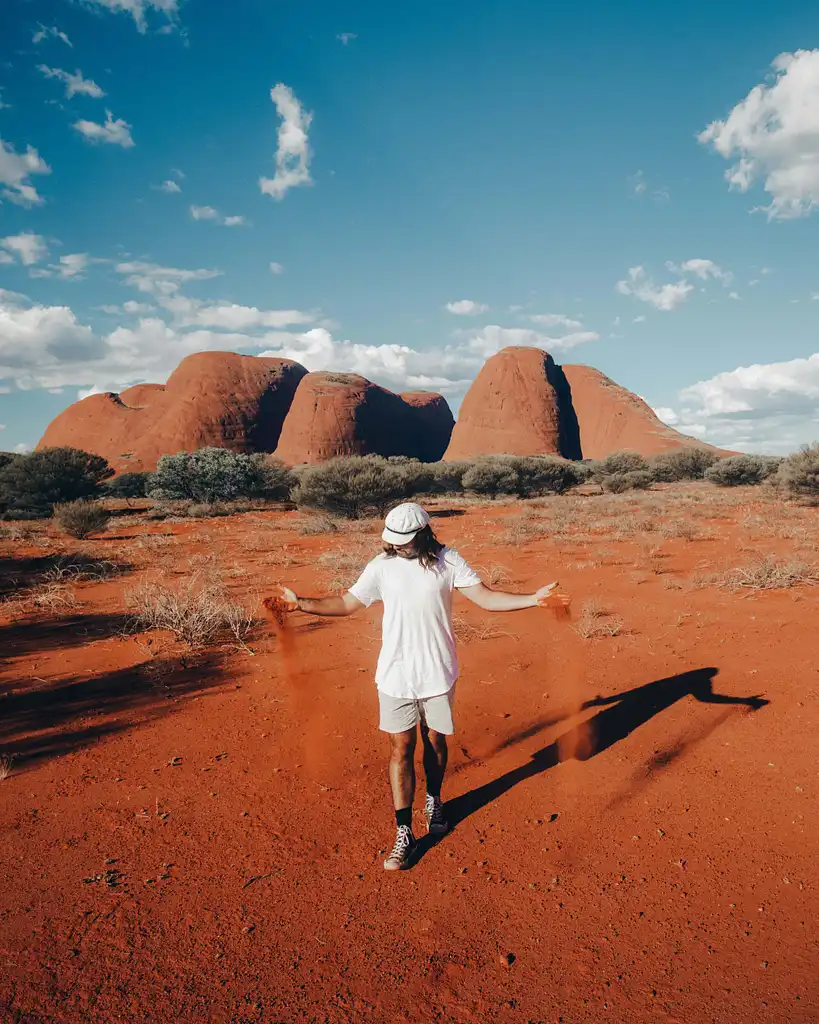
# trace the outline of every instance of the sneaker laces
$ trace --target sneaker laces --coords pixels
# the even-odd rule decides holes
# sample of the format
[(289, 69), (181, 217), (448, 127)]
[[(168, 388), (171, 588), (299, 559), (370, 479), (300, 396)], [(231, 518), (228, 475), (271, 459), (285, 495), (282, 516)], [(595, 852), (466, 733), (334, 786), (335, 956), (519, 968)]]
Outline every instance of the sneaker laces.
[(413, 838), (412, 831), (410, 826), (403, 825), (397, 827), (396, 837), (394, 845), (390, 855), (391, 857), (403, 855), (413, 844)]
[(427, 794), (425, 802), (425, 811), (430, 821), (441, 822), (444, 820), (443, 807), (440, 798)]

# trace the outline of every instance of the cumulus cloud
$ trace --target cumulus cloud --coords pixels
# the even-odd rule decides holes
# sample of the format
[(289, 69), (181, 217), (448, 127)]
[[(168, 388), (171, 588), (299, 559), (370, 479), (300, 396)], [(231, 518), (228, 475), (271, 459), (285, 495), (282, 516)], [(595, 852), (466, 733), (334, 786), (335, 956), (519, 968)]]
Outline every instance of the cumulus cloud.
[(532, 329), (524, 328), (508, 328), (497, 325), (487, 325), (471, 336), (467, 342), (468, 348), (483, 360), (508, 346), (517, 346), (543, 348), (551, 353), (565, 351), (587, 342), (598, 340), (600, 336), (597, 332), (581, 330), (558, 335), (548, 335)]
[(758, 84), (733, 108), (725, 119), (713, 121), (698, 136), (699, 142), (711, 146), (725, 159), (734, 161), (723, 174), (730, 187), (744, 193), (758, 180), (770, 197), (770, 203), (762, 208), (770, 219), (788, 219), (808, 215), (819, 205), (819, 148), (816, 141), (819, 136), (819, 49), (781, 53), (772, 63), (772, 74), (767, 83)]
[(115, 265), (116, 272), (124, 276), (126, 284), (146, 293), (168, 296), (177, 292), (182, 284), (192, 281), (208, 280), (222, 275), (222, 271), (214, 269), (199, 269), (193, 270), (165, 267), (146, 261), (126, 261)]
[(243, 215), (222, 216), (216, 208), (209, 206), (190, 205), (190, 211), (191, 217), (195, 220), (202, 220), (213, 221), (222, 226), (230, 227), (237, 226), (244, 226), (248, 224), (246, 219)]
[(733, 279), (733, 273), (724, 270), (711, 259), (694, 258), (685, 261), (678, 265), (670, 261), (666, 263), (666, 268), (681, 275), (692, 275), (704, 280), (712, 278), (721, 282), (727, 286)]
[(38, 69), (45, 77), (58, 79), (65, 85), (66, 97), (70, 98), (76, 95), (85, 95), (95, 98), (101, 98), (105, 96), (105, 92), (92, 80), (85, 78), (78, 68), (74, 74), (63, 70), (39, 64)]
[(561, 327), (570, 330), (580, 329), (582, 325), (581, 321), (567, 317), (561, 314), (535, 314), (529, 316), (529, 320), (545, 327)]
[(39, 24), (38, 29), (32, 37), (32, 41), (35, 46), (47, 38), (55, 38), (60, 40), (73, 49), (73, 45), (66, 34), (54, 26), (48, 27)]
[(125, 13), (131, 15), (139, 32), (145, 34), (147, 27), (147, 20), (146, 16), (149, 12), (164, 15), (168, 23), (167, 27), (173, 28), (177, 21), (179, 8), (179, 0), (87, 0), (88, 3), (115, 13)]
[(634, 297), (658, 310), (671, 311), (684, 302), (693, 290), (693, 285), (684, 280), (656, 286), (641, 265), (629, 269), (628, 278), (617, 282), (616, 289), (621, 294)]
[(269, 195), (276, 200), (281, 200), (290, 188), (312, 184), (309, 168), (310, 152), (307, 133), (313, 116), (304, 110), (292, 90), (280, 82), (271, 89), (271, 97), (281, 121), (278, 131), (278, 143), (275, 159), (275, 176), (271, 178), (260, 177), (259, 182), (261, 193)]
[(8, 236), (0, 239), (0, 247), (8, 253), (10, 257), (9, 262), (14, 259), (18, 259), (23, 265), (29, 266), (42, 260), (49, 252), (44, 238), (40, 235), (30, 232), (24, 232), (18, 235)]
[(278, 275), (284, 272), (284, 267), (281, 263), (275, 262), (270, 262), (269, 267), (271, 274)]
[(113, 119), (111, 111), (106, 110), (106, 122), (102, 124), (92, 121), (81, 119), (74, 124), (74, 128), (90, 142), (95, 143), (104, 143), (118, 145), (124, 148), (130, 148), (135, 145), (130, 130), (132, 126), (122, 119)]
[(813, 441), (819, 436), (819, 352), (810, 356), (781, 362), (742, 366), (688, 386), (681, 391), (678, 419), (681, 429), (723, 446), (740, 450), (781, 453), (793, 450), (801, 444)]
[(199, 303), (194, 300), (186, 300), (184, 309), (179, 309), (179, 324), (183, 326), (196, 326), (237, 331), (244, 331), (260, 328), (276, 328), (309, 323), (316, 319), (315, 315), (291, 309), (279, 310), (261, 310), (255, 307), (226, 303)]
[(42, 204), (44, 201), (30, 181), (30, 176), (36, 174), (50, 174), (51, 169), (32, 146), (27, 146), (25, 153), (18, 153), (12, 145), (5, 142), (0, 136), (0, 185), (4, 186), (1, 196), (18, 205), (29, 206)]
[(476, 315), (485, 312), (489, 309), (488, 305), (480, 303), (467, 299), (448, 302), (445, 307), (447, 311), (455, 315), (464, 316)]
[(57, 277), (63, 279), (72, 279), (81, 280), (88, 265), (91, 260), (87, 253), (78, 253), (61, 256), (57, 264), (51, 264), (47, 267), (31, 271), (29, 276), (36, 277)]
[(154, 187), (155, 188), (168, 194), (181, 193), (181, 188), (177, 182), (171, 179), (163, 181), (160, 185)]
[(653, 411), (661, 421), (670, 426), (673, 426), (679, 422), (679, 420), (676, 412), (673, 408), (658, 406), (653, 409)]

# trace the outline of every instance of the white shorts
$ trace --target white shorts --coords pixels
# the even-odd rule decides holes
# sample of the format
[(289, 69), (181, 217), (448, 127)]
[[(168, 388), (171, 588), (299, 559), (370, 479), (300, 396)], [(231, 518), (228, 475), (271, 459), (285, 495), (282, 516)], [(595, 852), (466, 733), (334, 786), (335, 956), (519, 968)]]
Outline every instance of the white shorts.
[(455, 692), (454, 684), (446, 693), (423, 699), (399, 698), (378, 691), (380, 712), (380, 730), (393, 734), (404, 732), (414, 729), (419, 722), (424, 723), (430, 730), (446, 735), (451, 735), (455, 732), (452, 709)]

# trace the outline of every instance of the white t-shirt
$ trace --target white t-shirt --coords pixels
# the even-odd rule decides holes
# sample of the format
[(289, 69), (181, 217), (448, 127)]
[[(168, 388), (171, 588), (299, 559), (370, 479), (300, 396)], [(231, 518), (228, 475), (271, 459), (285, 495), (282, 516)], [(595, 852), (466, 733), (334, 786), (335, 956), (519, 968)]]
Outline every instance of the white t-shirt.
[(379, 600), (383, 601), (382, 644), (376, 674), (377, 687), (384, 693), (397, 698), (422, 699), (446, 693), (458, 678), (459, 670), (452, 620), (452, 593), (455, 588), (468, 588), (481, 583), (480, 578), (456, 551), (444, 547), (433, 567), (426, 569), (417, 560), (380, 554), (367, 565), (359, 579), (350, 589), (350, 594), (367, 607)]

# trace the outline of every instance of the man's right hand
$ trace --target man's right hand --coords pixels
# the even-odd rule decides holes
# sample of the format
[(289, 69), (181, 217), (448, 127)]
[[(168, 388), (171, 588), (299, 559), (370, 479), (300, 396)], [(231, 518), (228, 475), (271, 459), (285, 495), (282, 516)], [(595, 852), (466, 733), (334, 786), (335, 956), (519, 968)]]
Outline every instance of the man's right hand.
[(295, 592), (291, 589), (283, 585), (279, 587), (279, 597), (284, 604), (288, 612), (294, 612), (299, 610), (299, 601)]

